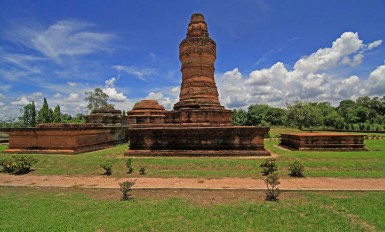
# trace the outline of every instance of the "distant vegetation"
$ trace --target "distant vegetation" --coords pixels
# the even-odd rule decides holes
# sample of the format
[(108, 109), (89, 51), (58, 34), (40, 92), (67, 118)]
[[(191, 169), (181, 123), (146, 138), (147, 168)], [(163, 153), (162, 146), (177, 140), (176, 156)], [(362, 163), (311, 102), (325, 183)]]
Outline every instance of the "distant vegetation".
[(284, 108), (276, 108), (265, 105), (257, 104), (249, 106), (247, 111), (242, 109), (234, 110), (232, 121), (234, 125), (251, 126), (255, 125), (272, 126), (279, 126), (296, 127), (299, 129), (331, 129), (354, 130), (368, 130), (377, 131), (385, 129), (385, 96), (381, 98), (375, 97), (371, 98), (367, 96), (359, 97), (356, 101), (350, 100), (342, 100), (337, 107), (333, 107), (329, 102), (307, 102), (298, 100), (291, 103), (287, 103)]

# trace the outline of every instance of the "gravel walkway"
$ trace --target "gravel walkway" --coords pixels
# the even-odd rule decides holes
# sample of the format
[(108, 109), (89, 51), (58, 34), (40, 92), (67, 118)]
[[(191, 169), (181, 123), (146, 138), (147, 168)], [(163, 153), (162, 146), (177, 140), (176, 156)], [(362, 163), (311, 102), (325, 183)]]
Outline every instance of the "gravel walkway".
[[(81, 177), (77, 176), (37, 175), (30, 174), (24, 175), (12, 175), (0, 173), (0, 186), (25, 186), (48, 187), (71, 187), (94, 188), (119, 188), (119, 183), (128, 180), (137, 180), (133, 189), (222, 189), (240, 189), (265, 190), (266, 188), (264, 181), (260, 179), (242, 178), (203, 179), (203, 178), (196, 179), (190, 178), (148, 178), (144, 177), (140, 178), (117, 178), (102, 176)], [(328, 190), (369, 191), (385, 191), (385, 179), (353, 179), (331, 178), (289, 178), (287, 179), (280, 179), (281, 184), (278, 187), (282, 190), (313, 190), (317, 191)]]

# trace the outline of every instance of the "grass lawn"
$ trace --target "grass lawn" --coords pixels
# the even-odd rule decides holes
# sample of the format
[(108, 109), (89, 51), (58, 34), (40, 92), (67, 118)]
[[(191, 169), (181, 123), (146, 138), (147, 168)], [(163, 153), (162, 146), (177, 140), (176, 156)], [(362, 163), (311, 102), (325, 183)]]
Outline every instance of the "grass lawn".
[[(296, 197), (285, 199), (277, 203), (267, 202), (262, 202), (256, 197), (264, 193), (254, 191), (255, 199), (244, 200), (241, 195), (237, 201), (206, 204), (191, 201), (187, 198), (166, 197), (161, 199), (135, 197), (135, 190), (133, 191), (134, 199), (125, 202), (107, 197), (115, 194), (119, 196), (119, 190), (93, 189), (79, 189), (0, 187), (0, 228), (4, 231), (24, 231), (27, 227), (29, 231), (385, 231), (385, 213), (384, 209), (385, 205), (384, 193), (374, 192), (367, 193), (331, 192), (323, 193), (307, 192), (297, 193)], [(221, 197), (221, 191), (217, 191), (215, 197)]]
[[(90, 176), (103, 174), (104, 170), (98, 166), (106, 160), (109, 160), (113, 165), (113, 172), (112, 177), (138, 177), (140, 167), (146, 167), (147, 177), (173, 177), (206, 178), (239, 177), (243, 177), (262, 178), (259, 172), (259, 165), (264, 158), (257, 157), (249, 159), (239, 158), (218, 158), (198, 157), (194, 158), (188, 157), (163, 157), (133, 158), (133, 163), (134, 171), (131, 175), (126, 174), (125, 158), (123, 154), (127, 147), (127, 143), (113, 148), (98, 151), (74, 155), (60, 155), (56, 154), (48, 155), (39, 154), (29, 155), (38, 158), (39, 162), (34, 167), (33, 174), (52, 175)], [(277, 160), (279, 167), (281, 178), (289, 178), (287, 175), (288, 163), (298, 159), (305, 164), (305, 175), (309, 177), (385, 178), (385, 140), (366, 140), (366, 146), (370, 151), (356, 152), (326, 152), (292, 151), (285, 150), (277, 147), (279, 141), (266, 139), (265, 142), (265, 147), (273, 153), (278, 155)], [(297, 131), (296, 129), (272, 128), (272, 134)], [(0, 159), (11, 155), (0, 153)], [(0, 151), (5, 149), (6, 145), (0, 145)]]

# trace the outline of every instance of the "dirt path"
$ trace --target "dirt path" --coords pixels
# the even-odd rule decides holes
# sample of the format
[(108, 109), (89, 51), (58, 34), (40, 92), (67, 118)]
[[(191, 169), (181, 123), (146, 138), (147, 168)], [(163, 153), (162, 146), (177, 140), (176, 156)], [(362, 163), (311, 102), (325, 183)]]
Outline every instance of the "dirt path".
[[(136, 179), (136, 183), (133, 189), (242, 189), (265, 190), (266, 187), (262, 179), (242, 178), (203, 179), (181, 178), (115, 178), (103, 176), (83, 177), (44, 175), (34, 175), (30, 174), (24, 175), (10, 175), (1, 173), (0, 176), (0, 186), (28, 186), (51, 187), (71, 187), (94, 188), (119, 188), (119, 183), (128, 180)], [(281, 183), (278, 187), (282, 190), (346, 190), (355, 191), (359, 190), (366, 191), (385, 191), (385, 179), (351, 179), (329, 178), (291, 178), (289, 179), (280, 179)]]

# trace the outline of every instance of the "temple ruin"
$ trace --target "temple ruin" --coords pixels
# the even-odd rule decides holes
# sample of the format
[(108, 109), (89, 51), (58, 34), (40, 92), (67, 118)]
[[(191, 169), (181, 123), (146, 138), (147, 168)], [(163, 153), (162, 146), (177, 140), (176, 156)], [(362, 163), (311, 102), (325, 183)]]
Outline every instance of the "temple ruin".
[(174, 106), (172, 111), (167, 111), (155, 101), (144, 100), (138, 103), (128, 112), (129, 122), (128, 140), (130, 149), (126, 151), (125, 155), (130, 156), (241, 156), (271, 155), (264, 147), (264, 137), (269, 131), (269, 127), (237, 127), (231, 125), (232, 112), (224, 108), (219, 101), (218, 92), (214, 76), (214, 63), (216, 59), (216, 43), (209, 35), (207, 25), (202, 14), (197, 13), (192, 15), (187, 31), (187, 37), (179, 44), (179, 58), (181, 62), (182, 81), (179, 101)]

